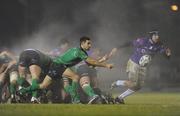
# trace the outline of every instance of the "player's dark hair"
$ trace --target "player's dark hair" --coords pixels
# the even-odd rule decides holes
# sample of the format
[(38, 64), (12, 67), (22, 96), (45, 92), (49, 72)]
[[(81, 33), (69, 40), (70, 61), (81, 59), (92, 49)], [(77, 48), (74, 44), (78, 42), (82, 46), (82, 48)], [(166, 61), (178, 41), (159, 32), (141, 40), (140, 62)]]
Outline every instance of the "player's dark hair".
[(159, 35), (159, 32), (157, 30), (154, 30), (149, 32), (148, 33), (151, 38), (153, 35)]
[(86, 36), (84, 36), (80, 38), (80, 46), (82, 42), (87, 42), (85, 41), (90, 40), (90, 38)]

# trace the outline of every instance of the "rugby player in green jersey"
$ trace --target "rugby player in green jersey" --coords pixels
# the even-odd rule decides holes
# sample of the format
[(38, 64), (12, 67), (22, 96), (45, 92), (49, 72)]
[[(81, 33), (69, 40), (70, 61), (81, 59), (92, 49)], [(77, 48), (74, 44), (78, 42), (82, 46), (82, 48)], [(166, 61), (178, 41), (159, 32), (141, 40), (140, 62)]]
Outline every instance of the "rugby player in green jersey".
[(37, 84), (28, 88), (27, 88), (23, 90), (27, 92), (30, 91), (34, 91), (38, 89), (44, 89), (48, 87), (52, 82), (53, 79), (60, 78), (62, 77), (62, 75), (72, 79), (72, 84), (69, 88), (72, 94), (71, 95), (73, 104), (74, 103), (78, 103), (80, 102), (78, 93), (77, 92), (79, 76), (69, 68), (75, 65), (84, 60), (87, 63), (95, 66), (109, 68), (109, 69), (113, 68), (113, 64), (108, 64), (104, 62), (103, 63), (96, 60), (88, 56), (89, 55), (85, 52), (91, 49), (91, 41), (89, 37), (81, 37), (80, 40), (80, 47), (72, 48), (71, 47), (68, 51), (61, 55), (55, 58), (49, 68), (49, 71), (45, 78), (41, 84)]

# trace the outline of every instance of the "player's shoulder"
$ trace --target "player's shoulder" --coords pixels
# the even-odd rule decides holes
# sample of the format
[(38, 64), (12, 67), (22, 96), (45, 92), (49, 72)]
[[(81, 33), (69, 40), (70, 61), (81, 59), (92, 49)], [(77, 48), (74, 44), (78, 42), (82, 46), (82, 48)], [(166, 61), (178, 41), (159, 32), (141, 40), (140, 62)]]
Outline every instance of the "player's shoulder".
[(85, 51), (81, 48), (79, 47), (75, 47), (71, 49), (78, 52), (83, 52)]
[(78, 47), (72, 47), (74, 48), (70, 48), (69, 50), (77, 52), (80, 52), (82, 50)]
[(76, 50), (80, 50), (80, 48), (78, 47), (73, 47), (72, 49)]
[(77, 47), (72, 47), (74, 48), (70, 48), (67, 52), (69, 53), (76, 54), (77, 55), (81, 53), (81, 49)]
[(150, 39), (146, 37), (140, 37), (135, 40), (140, 41), (148, 41)]
[(136, 39), (136, 42), (141, 43), (141, 44), (145, 43), (149, 41), (149, 39), (144, 37), (140, 37)]
[(73, 47), (75, 48), (71, 48), (72, 51), (79, 54), (87, 54), (86, 51), (85, 52), (82, 48), (78, 47)]

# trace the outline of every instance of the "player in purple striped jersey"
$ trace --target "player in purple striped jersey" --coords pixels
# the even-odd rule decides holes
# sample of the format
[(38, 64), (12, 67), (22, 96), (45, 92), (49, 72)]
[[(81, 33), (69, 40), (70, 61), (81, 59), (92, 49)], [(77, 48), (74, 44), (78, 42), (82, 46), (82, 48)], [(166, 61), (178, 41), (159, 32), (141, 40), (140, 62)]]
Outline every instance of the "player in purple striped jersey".
[[(127, 66), (126, 72), (127, 72), (129, 80), (118, 80), (114, 82), (111, 84), (111, 88), (113, 88), (119, 86), (124, 86), (128, 87), (128, 89), (117, 97), (116, 96), (115, 102), (118, 103), (124, 103), (124, 101), (123, 99), (128, 96), (141, 89), (142, 86), (144, 82), (144, 78), (146, 75), (146, 73), (147, 67), (154, 55), (158, 53), (163, 54), (168, 58), (171, 56), (171, 50), (163, 45), (163, 44), (160, 40), (159, 36), (158, 31), (151, 31), (153, 32), (149, 32), (150, 36), (145, 38), (139, 38), (133, 41), (134, 52), (133, 53), (128, 61)], [(131, 44), (126, 44), (126, 46), (122, 46), (119, 48), (125, 47)]]

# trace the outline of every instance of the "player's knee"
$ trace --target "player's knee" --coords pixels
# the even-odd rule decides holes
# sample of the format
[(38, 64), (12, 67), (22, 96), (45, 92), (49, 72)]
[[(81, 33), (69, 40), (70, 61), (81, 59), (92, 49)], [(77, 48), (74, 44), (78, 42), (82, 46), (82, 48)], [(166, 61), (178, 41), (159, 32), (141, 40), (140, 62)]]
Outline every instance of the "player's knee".
[(73, 81), (78, 81), (80, 77), (78, 76), (80, 75), (74, 75), (73, 77)]
[(132, 88), (134, 91), (139, 91), (142, 87), (139, 85), (137, 85)]
[(88, 81), (84, 81), (80, 83), (80, 84), (82, 88), (90, 84), (89, 83)]
[(134, 82), (132, 87), (131, 88), (132, 90), (137, 91), (141, 89), (142, 88), (142, 84), (137, 82)]
[(15, 84), (16, 84), (18, 77), (18, 76), (17, 72), (12, 72), (10, 75), (10, 83)]
[(86, 84), (90, 84), (89, 80), (85, 78), (81, 78), (80, 81), (79, 81), (81, 86), (82, 86)]

